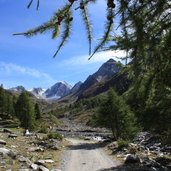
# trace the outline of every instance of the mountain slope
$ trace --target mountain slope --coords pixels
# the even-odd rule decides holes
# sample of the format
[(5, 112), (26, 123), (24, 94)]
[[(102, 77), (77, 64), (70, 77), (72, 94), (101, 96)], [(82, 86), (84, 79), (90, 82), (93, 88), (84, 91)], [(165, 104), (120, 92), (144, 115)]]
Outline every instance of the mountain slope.
[(125, 68), (123, 68), (120, 72), (116, 73), (112, 78), (104, 82), (100, 83), (97, 84), (92, 86), (84, 91), (79, 95), (79, 99), (81, 98), (85, 98), (95, 96), (101, 93), (105, 92), (111, 88), (114, 88), (118, 94), (121, 94), (128, 90), (128, 89), (130, 86), (132, 82), (132, 81), (129, 77), (128, 79), (128, 74)]
[(70, 92), (70, 94), (73, 94), (77, 92), (80, 88), (83, 83), (80, 81), (76, 83), (73, 87)]
[(98, 85), (98, 84), (106, 81), (113, 77), (115, 74), (119, 72), (122, 67), (122, 65), (114, 60), (112, 59), (109, 60), (100, 67), (98, 71), (88, 77), (85, 81), (80, 87), (79, 91), (77, 93), (78, 96), (82, 96), (88, 89), (90, 89), (96, 85)]

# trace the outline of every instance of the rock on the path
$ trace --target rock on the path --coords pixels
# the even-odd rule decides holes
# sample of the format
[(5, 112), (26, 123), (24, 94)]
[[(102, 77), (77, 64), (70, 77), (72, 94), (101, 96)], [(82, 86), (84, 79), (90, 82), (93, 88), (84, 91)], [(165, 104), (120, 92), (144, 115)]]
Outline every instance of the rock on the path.
[(42, 171), (49, 171), (49, 169), (43, 166), (39, 166), (39, 170)]
[(135, 155), (130, 154), (128, 155), (127, 156), (125, 160), (125, 164), (139, 163), (140, 163), (140, 158), (139, 157)]
[(30, 171), (30, 169), (19, 169), (19, 171)]
[(5, 141), (1, 139), (0, 140), (0, 144), (2, 145), (6, 145), (6, 141)]

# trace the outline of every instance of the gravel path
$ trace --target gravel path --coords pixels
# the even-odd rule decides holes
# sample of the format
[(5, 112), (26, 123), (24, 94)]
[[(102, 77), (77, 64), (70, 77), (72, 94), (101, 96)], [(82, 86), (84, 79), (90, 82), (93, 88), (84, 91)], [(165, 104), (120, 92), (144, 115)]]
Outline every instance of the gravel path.
[(119, 166), (119, 162), (117, 161), (112, 160), (109, 156), (106, 155), (102, 148), (102, 147), (99, 146), (99, 144), (94, 142), (76, 139), (68, 139), (72, 144), (66, 151), (64, 155), (64, 157), (61, 168), (62, 171), (108, 171), (112, 170), (112, 168), (117, 166), (118, 164)]

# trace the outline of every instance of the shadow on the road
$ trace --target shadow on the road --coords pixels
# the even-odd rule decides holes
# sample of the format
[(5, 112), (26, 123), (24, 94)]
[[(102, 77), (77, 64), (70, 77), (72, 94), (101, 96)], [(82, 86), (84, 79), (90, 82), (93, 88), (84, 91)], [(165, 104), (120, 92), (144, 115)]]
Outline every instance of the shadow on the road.
[(107, 144), (103, 143), (79, 143), (81, 144), (74, 145), (70, 145), (67, 147), (71, 150), (91, 150), (101, 148), (105, 146)]

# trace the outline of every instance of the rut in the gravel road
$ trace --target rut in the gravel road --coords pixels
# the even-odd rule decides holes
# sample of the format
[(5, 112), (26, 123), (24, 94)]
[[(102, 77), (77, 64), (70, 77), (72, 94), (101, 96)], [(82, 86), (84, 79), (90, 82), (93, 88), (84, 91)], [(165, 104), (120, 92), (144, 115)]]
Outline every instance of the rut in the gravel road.
[(108, 157), (99, 145), (93, 142), (86, 141), (82, 140), (74, 139), (69, 139), (69, 140), (72, 144), (65, 153), (64, 158), (63, 165), (62, 163), (61, 170), (64, 171), (108, 171), (113, 170), (111, 169), (115, 167), (120, 163), (117, 161), (112, 160), (109, 156)]

